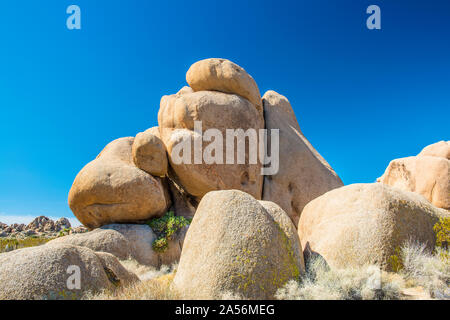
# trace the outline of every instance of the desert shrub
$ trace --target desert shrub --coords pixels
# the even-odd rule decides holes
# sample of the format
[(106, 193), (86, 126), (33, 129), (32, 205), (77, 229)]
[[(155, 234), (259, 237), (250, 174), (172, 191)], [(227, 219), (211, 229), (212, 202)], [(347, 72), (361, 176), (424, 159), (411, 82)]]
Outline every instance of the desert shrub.
[(393, 279), (384, 278), (384, 274), (377, 266), (369, 265), (362, 267), (356, 268), (331, 269), (321, 257), (312, 257), (308, 260), (306, 274), (298, 281), (291, 280), (282, 288), (278, 290), (275, 297), (281, 300), (350, 300), (397, 299), (401, 296), (400, 285)]
[(147, 223), (157, 235), (157, 239), (152, 244), (153, 249), (157, 252), (164, 252), (168, 247), (169, 241), (177, 231), (186, 226), (190, 224), (191, 220), (181, 216), (175, 216), (173, 211), (168, 211), (164, 216), (160, 218), (156, 218), (151, 220)]
[(433, 253), (427, 250), (425, 246), (414, 242), (411, 242), (402, 248), (401, 254), (404, 266), (400, 273), (402, 276), (411, 281), (416, 285), (424, 287), (429, 293), (431, 297), (450, 299), (450, 265), (448, 261), (449, 250), (437, 246), (436, 249)]
[(402, 258), (401, 249), (400, 247), (396, 247), (395, 250), (395, 254), (391, 255), (388, 259), (388, 262), (391, 267), (392, 271), (397, 272), (398, 272), (404, 268)]
[(441, 258), (448, 262), (450, 258), (449, 251), (449, 247), (448, 246), (450, 242), (450, 218), (440, 218), (439, 222), (436, 223), (433, 228), (436, 234), (436, 250), (439, 251), (439, 256), (440, 254)]

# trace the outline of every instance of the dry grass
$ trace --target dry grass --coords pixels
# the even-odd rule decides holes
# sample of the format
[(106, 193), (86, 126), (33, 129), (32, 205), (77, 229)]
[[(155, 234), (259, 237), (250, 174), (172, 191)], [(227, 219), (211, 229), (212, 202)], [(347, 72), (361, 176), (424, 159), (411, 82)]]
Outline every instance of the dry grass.
[(369, 265), (358, 268), (330, 269), (321, 258), (312, 258), (307, 264), (307, 274), (300, 282), (290, 281), (276, 293), (276, 298), (284, 300), (331, 300), (390, 299), (428, 299), (432, 298), (443, 299), (450, 299), (450, 264), (448, 258), (448, 250), (444, 253), (440, 248), (433, 254), (426, 251), (424, 246), (413, 243), (409, 243), (401, 249), (402, 268), (399, 273), (389, 273), (380, 271), (378, 267)]
[(405, 279), (413, 283), (426, 289), (431, 297), (439, 299), (450, 299), (450, 270), (449, 251), (441, 248), (437, 248), (435, 253), (426, 252), (425, 246), (414, 243), (410, 243), (401, 250), (401, 258), (403, 265), (403, 269), (399, 272)]
[(127, 260), (125, 261), (121, 261), (125, 268), (131, 272), (135, 273), (139, 277), (140, 281), (125, 287), (121, 287), (114, 290), (106, 290), (96, 294), (88, 294), (83, 297), (83, 299), (90, 300), (177, 300), (181, 297), (171, 288), (171, 284), (175, 275), (177, 265), (175, 264), (171, 266), (163, 266), (159, 269), (147, 266), (140, 265), (135, 260)]
[(300, 282), (292, 281), (289, 282), (277, 292), (276, 298), (282, 300), (364, 300), (397, 299), (401, 296), (400, 289), (400, 284), (394, 279), (388, 278), (386, 273), (382, 272), (378, 267), (369, 265), (364, 267), (357, 268), (335, 269), (330, 269), (323, 259), (315, 257), (310, 259), (307, 264), (307, 272)]
[(38, 246), (46, 243), (51, 240), (53, 240), (53, 238), (36, 237), (28, 237), (23, 239), (15, 238), (0, 239), (0, 253), (14, 250), (24, 248)]

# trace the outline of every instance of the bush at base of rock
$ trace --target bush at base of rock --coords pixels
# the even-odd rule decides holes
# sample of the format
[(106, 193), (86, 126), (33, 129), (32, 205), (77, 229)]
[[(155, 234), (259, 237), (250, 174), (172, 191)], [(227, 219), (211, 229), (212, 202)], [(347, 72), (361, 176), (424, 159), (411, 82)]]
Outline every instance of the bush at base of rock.
[(281, 209), (262, 204), (250, 195), (238, 190), (209, 192), (201, 201), (186, 236), (177, 272), (173, 282), (174, 289), (178, 291), (184, 298), (195, 299), (220, 299), (224, 293), (230, 292), (248, 299), (272, 299), (277, 289), (283, 286), (289, 280), (299, 278), (304, 270), (303, 260), (299, 251), (300, 245), (294, 231), (295, 229), (288, 217)]

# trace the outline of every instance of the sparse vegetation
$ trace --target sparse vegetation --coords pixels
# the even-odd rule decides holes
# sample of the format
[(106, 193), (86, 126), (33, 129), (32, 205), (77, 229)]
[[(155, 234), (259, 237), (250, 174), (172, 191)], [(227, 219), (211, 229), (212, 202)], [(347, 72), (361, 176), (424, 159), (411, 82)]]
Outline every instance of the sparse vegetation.
[(400, 295), (400, 285), (394, 280), (390, 279), (376, 266), (369, 265), (361, 268), (331, 269), (321, 257), (311, 257), (307, 263), (307, 270), (305, 275), (299, 282), (292, 280), (287, 283), (284, 287), (277, 291), (276, 298), (282, 300), (347, 300), (386, 299), (399, 299)]
[(152, 245), (153, 249), (157, 252), (164, 252), (168, 247), (169, 241), (177, 231), (191, 223), (191, 220), (181, 216), (175, 216), (174, 211), (168, 211), (163, 217), (150, 220), (147, 224), (149, 225), (156, 234), (157, 238)]
[(398, 273), (389, 273), (380, 271), (378, 267), (369, 265), (361, 268), (330, 269), (322, 258), (313, 258), (308, 261), (306, 276), (299, 282), (291, 281), (278, 291), (276, 297), (280, 299), (295, 300), (317, 299), (324, 300), (331, 299), (335, 300), (376, 299), (406, 299), (411, 298), (406, 292), (411, 291), (423, 298), (450, 299), (450, 265), (444, 257), (449, 255), (448, 249), (437, 247), (435, 253), (427, 252), (426, 246), (411, 242), (396, 251), (395, 258), (391, 259), (396, 267)]
[(106, 290), (96, 294), (87, 294), (82, 298), (86, 300), (173, 300), (180, 299), (178, 293), (171, 288), (171, 284), (175, 275), (177, 265), (167, 266), (163, 266), (159, 269), (140, 265), (134, 260), (121, 261), (122, 263), (128, 270), (137, 274), (141, 281), (138, 282), (125, 287), (120, 287), (114, 290)]
[(0, 239), (0, 253), (14, 250), (24, 248), (36, 246), (44, 244), (53, 239), (52, 238), (36, 237), (28, 237), (23, 239), (19, 238), (8, 238)]
[(437, 247), (434, 253), (428, 252), (425, 247), (426, 246), (415, 243), (411, 243), (402, 248), (401, 254), (404, 266), (400, 273), (405, 278), (417, 286), (421, 286), (427, 290), (431, 297), (441, 299), (450, 299), (450, 265), (448, 262), (449, 250), (443, 248)]

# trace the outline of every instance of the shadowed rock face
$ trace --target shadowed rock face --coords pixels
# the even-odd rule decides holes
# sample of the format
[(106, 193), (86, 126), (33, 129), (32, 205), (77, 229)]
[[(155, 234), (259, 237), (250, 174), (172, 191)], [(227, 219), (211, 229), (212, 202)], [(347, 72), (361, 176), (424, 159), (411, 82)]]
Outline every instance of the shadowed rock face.
[(280, 156), (279, 171), (276, 175), (265, 177), (264, 183), (263, 200), (276, 202), (289, 216), (296, 227), (302, 211), (305, 205), (312, 200), (333, 189), (343, 186), (342, 181), (321, 155), (316, 151), (302, 133), (299, 126), (293, 110), (287, 98), (273, 91), (267, 91), (263, 97), (265, 121), (267, 129), (279, 129), (279, 152)]
[[(79, 298), (87, 292), (96, 292), (106, 289), (112, 289), (118, 285), (125, 285), (138, 280), (137, 276), (127, 271), (114, 256), (104, 253), (97, 253), (87, 248), (63, 244), (54, 244), (22, 249), (0, 254), (0, 299), (25, 299), (29, 300), (40, 299), (62, 299)], [(80, 289), (68, 288), (67, 284), (70, 276), (75, 273), (69, 266), (78, 266), (80, 273)], [(113, 275), (115, 282), (111, 281)]]
[(276, 205), (265, 202), (261, 203), (246, 193), (236, 190), (210, 192), (202, 199), (186, 236), (182, 253), (173, 285), (185, 298), (196, 299), (217, 299), (227, 292), (241, 295), (247, 299), (272, 299), (277, 289), (284, 285), (287, 281), (298, 278), (304, 270), (304, 266), (299, 241), (295, 234), (295, 228), (286, 214)]
[(170, 200), (161, 179), (150, 175), (135, 166), (132, 157), (132, 145), (135, 138), (122, 138), (109, 143), (95, 160), (84, 167), (76, 177), (69, 194), (69, 205), (77, 218), (86, 226), (91, 229), (112, 223), (120, 223), (144, 221), (154, 217), (160, 217), (170, 205)]
[(391, 161), (382, 177), (378, 178), (377, 181), (403, 190), (415, 192), (423, 196), (434, 205), (437, 207), (450, 210), (450, 143), (443, 141), (425, 147), (417, 156), (398, 159)]
[(433, 206), (420, 195), (377, 183), (371, 184), (355, 184), (335, 189), (315, 199), (306, 205), (300, 217), (298, 228), (298, 234), (306, 256), (311, 253), (321, 255), (331, 267), (343, 267), (362, 266), (366, 264), (377, 264), (387, 270), (391, 270), (390, 257), (397, 254), (396, 250), (411, 240), (425, 244), (430, 251), (434, 249), (435, 239), (433, 227), (440, 217), (449, 216), (446, 211)]

